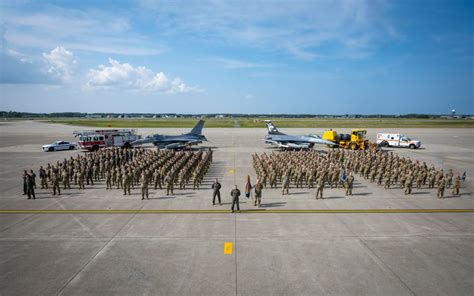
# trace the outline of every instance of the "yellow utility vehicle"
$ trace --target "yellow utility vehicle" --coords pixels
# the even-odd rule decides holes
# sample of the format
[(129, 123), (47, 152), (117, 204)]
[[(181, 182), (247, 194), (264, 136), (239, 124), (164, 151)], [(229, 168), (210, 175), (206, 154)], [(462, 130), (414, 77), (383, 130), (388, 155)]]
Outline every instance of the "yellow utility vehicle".
[(337, 147), (347, 149), (357, 150), (359, 149), (364, 150), (369, 148), (369, 143), (367, 139), (366, 140), (366, 135), (367, 131), (363, 129), (353, 129), (350, 134), (339, 134), (331, 129), (332, 130), (325, 131), (322, 136), (323, 139), (336, 143), (331, 147)]

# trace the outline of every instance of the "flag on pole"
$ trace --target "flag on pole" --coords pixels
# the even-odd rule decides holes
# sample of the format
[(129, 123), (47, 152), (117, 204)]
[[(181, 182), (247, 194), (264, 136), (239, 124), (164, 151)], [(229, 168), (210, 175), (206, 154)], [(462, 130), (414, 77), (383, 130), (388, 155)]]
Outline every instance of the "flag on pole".
[(245, 194), (247, 198), (249, 198), (251, 194), (252, 185), (251, 184), (250, 177), (248, 174), (246, 177)]
[(344, 168), (343, 170), (341, 178), (341, 181), (344, 182), (345, 182), (347, 178), (346, 171)]

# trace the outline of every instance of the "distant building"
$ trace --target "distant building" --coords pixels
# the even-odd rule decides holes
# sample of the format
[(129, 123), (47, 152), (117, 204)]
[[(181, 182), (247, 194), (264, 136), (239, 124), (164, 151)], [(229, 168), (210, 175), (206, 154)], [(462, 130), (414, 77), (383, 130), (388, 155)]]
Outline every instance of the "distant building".
[(88, 114), (87, 113), (86, 118), (102, 118), (102, 115), (98, 114)]

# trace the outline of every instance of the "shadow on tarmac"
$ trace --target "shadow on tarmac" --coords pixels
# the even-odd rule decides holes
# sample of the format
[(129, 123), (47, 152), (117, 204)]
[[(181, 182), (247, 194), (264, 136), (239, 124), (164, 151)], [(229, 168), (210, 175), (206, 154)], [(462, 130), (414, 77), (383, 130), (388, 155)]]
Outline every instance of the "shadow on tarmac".
[(361, 193), (353, 193), (352, 196), (365, 196), (373, 194), (368, 192), (363, 192)]
[(286, 205), (286, 202), (275, 202), (271, 203), (263, 203), (259, 206), (262, 208), (263, 208), (280, 207)]
[(305, 194), (309, 194), (309, 192), (290, 192), (289, 195), (298, 195)]
[(325, 196), (322, 198), (327, 199), (335, 199), (344, 198), (344, 196)]

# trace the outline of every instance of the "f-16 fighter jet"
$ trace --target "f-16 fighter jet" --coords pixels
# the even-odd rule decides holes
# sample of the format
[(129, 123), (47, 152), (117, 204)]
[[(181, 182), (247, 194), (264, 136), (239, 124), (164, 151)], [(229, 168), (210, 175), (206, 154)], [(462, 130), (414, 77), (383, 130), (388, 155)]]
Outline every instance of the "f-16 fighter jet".
[(157, 134), (148, 136), (142, 139), (137, 140), (131, 143), (132, 146), (150, 143), (160, 148), (173, 149), (180, 149), (199, 144), (207, 140), (205, 136), (201, 134), (204, 124), (204, 120), (199, 120), (192, 130), (188, 133), (179, 135), (165, 135)]
[(274, 145), (279, 148), (286, 149), (307, 149), (312, 148), (315, 144), (319, 144), (334, 145), (334, 143), (323, 139), (319, 136), (315, 135), (310, 135), (298, 136), (288, 135), (278, 131), (278, 130), (273, 124), (271, 120), (265, 120), (266, 126), (267, 124), (268, 133), (266, 136), (264, 141), (268, 144)]

